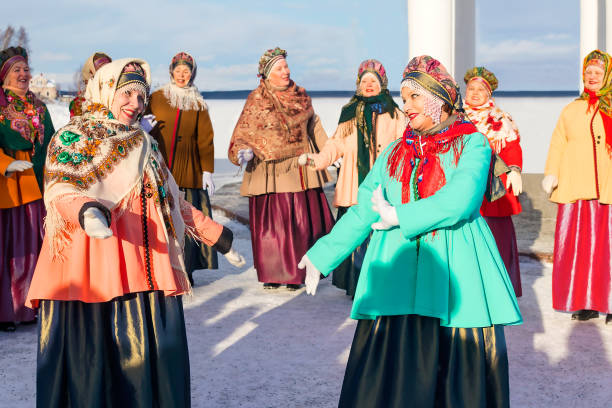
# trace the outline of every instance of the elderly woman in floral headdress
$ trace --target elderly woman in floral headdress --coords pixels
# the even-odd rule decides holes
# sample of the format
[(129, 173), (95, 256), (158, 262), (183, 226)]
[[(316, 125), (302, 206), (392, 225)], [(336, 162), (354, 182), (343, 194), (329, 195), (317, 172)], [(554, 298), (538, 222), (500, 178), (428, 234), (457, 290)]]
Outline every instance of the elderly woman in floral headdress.
[(492, 97), (492, 92), (498, 87), (498, 80), (492, 72), (483, 67), (474, 67), (466, 72), (464, 80), (467, 85), (465, 103), (465, 113), (480, 132), (487, 136), (493, 152), (497, 154), (510, 169), (508, 173), (499, 176), (506, 190), (504, 195), (492, 202), (484, 198), (481, 208), (481, 212), (493, 233), (501, 255), (513, 285), (517, 297), (522, 296), (518, 250), (515, 231), (511, 216), (521, 212), (521, 206), (518, 200), (518, 196), (522, 191), (521, 171), (522, 167), (522, 150), (520, 144), (520, 135), (516, 126), (510, 115), (500, 109)]
[[(302, 162), (322, 171), (342, 158), (333, 204), (338, 208), (338, 220), (353, 205), (357, 204), (357, 195), (358, 187), (365, 178), (378, 155), (393, 141), (401, 137), (405, 128), (405, 116), (393, 100), (387, 87), (388, 83), (385, 69), (381, 63), (373, 58), (362, 62), (358, 69), (356, 85), (357, 89), (356, 93), (342, 109), (337, 130), (327, 142), (320, 153), (306, 154), (301, 157)], [(347, 295), (354, 296), (360, 269), (367, 246), (367, 240), (333, 272), (333, 285), (346, 290)]]
[(14, 331), (18, 322), (33, 322), (36, 315), (34, 311), (25, 307), (25, 301), (43, 239), (43, 228), (44, 206), (42, 199), (43, 185), (43, 169), (46, 153), (46, 147), (54, 131), (50, 115), (46, 107), (29, 89), (31, 75), (26, 51), (20, 47), (11, 47), (0, 52), (0, 83), (2, 87), (0, 91), (0, 330)]
[(137, 123), (147, 101), (150, 81), (150, 67), (144, 60), (129, 58), (112, 62), (99, 69), (89, 83), (85, 94), (88, 104), (82, 116), (76, 116), (55, 134), (49, 146), (45, 170), (46, 235), (27, 300), (29, 306), (35, 307), (40, 304), (40, 332), (37, 365), (37, 403), (44, 407), (95, 406), (118, 407), (190, 407), (189, 363), (181, 296), (191, 290), (182, 258), (182, 243), (186, 229), (195, 238), (226, 253), (229, 260), (239, 265), (245, 262), (231, 249), (232, 235), (230, 230), (214, 222), (184, 200), (159, 151), (157, 144)]
[[(186, 200), (210, 218), (212, 214), (209, 197), (214, 194), (214, 183), (212, 177), (214, 170), (214, 135), (207, 105), (194, 82), (197, 72), (197, 65), (192, 56), (184, 52), (180, 52), (173, 57), (169, 68), (171, 81), (152, 94), (142, 123), (159, 143), (162, 154), (180, 189), (185, 192)], [(185, 247), (185, 263), (189, 277), (193, 284), (192, 274), (195, 269), (217, 269), (218, 265), (217, 254), (212, 247), (200, 244), (187, 235)]]
[(307, 269), (307, 292), (314, 294), (321, 274), (327, 275), (372, 232), (357, 288), (351, 316), (359, 320), (350, 353), (339, 403), (340, 407), (509, 407), (508, 365), (503, 326), (522, 322), (515, 295), (492, 235), (479, 211), (486, 184), (492, 150), (485, 137), (464, 117), (458, 85), (439, 62), (428, 55), (412, 58), (403, 74), (401, 93), (409, 123), (402, 138), (392, 143), (377, 159), (358, 191), (358, 200), (336, 224), (330, 233), (319, 240), (299, 263)]
[(566, 106), (562, 111), (551, 139), (542, 185), (552, 202), (558, 203), (557, 221), (555, 235), (553, 274), (553, 308), (562, 311), (573, 311), (572, 319), (585, 320), (598, 317), (600, 312), (606, 314), (606, 324), (612, 323), (612, 206), (612, 57), (606, 52), (594, 50), (585, 57), (583, 65), (584, 90), (578, 99)]
[(287, 52), (277, 47), (265, 52), (259, 62), (260, 84), (248, 97), (231, 139), (228, 154), (230, 161), (239, 166), (246, 165), (241, 191), (241, 195), (249, 197), (249, 214), (254, 262), (259, 281), (264, 283), (264, 288), (275, 288), (284, 283), (290, 289), (297, 289), (304, 281), (304, 272), (297, 268), (297, 263), (310, 245), (332, 228), (333, 218), (322, 187), (329, 179), (327, 172), (300, 166), (297, 159), (301, 154), (318, 152), (325, 144), (327, 137), (319, 118), (314, 112), (310, 96), (290, 79), (290, 71), (286, 60)]

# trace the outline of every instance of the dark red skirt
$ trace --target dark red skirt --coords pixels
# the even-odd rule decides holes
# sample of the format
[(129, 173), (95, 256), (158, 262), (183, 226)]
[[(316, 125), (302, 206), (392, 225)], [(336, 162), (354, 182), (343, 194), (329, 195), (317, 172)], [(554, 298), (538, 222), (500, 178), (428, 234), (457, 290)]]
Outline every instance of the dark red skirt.
[(485, 217), (484, 217), (494, 237), (499, 251), (514, 289), (516, 297), (522, 296), (522, 292), (520, 272), (519, 256), (515, 231), (511, 216), (499, 217)]
[(319, 188), (293, 193), (274, 193), (249, 197), (249, 215), (254, 265), (257, 271), (258, 281), (266, 283), (295, 284), (304, 283), (305, 270), (296, 268), (299, 261), (316, 240), (330, 231), (333, 225), (333, 217), (323, 190)]
[(37, 200), (27, 204), (12, 208), (0, 209), (0, 322), (23, 322), (32, 321), (36, 315), (34, 310), (25, 307), (25, 302), (42, 244), (44, 235), (43, 222), (45, 211), (43, 200)]
[(554, 247), (554, 257), (552, 287), (553, 293), (553, 309), (565, 311), (575, 311), (585, 309), (596, 310), (603, 313), (612, 313), (612, 284), (611, 280), (612, 262), (611, 256), (612, 248), (612, 205), (600, 204), (597, 200), (580, 200), (570, 204), (559, 204), (558, 208)]

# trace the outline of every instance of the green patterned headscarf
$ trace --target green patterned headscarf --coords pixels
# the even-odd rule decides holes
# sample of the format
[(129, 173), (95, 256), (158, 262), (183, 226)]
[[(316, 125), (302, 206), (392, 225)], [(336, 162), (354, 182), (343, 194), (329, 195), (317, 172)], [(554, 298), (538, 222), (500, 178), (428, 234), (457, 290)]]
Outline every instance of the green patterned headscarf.
[[(393, 119), (395, 116), (395, 109), (399, 108), (391, 96), (387, 87), (387, 79), (385, 69), (379, 61), (373, 59), (369, 59), (362, 62), (359, 67), (357, 78), (357, 91), (348, 103), (343, 106), (339, 120), (339, 124), (355, 119), (357, 130), (357, 135), (358, 155), (357, 159), (358, 181), (359, 185), (363, 181), (370, 170), (370, 152), (375, 143), (374, 126), (373, 120), (374, 114), (379, 115), (386, 113), (390, 114)], [(367, 97), (360, 94), (359, 87), (362, 77), (368, 73), (373, 73), (378, 80), (381, 86), (381, 91), (378, 95)]]
[(588, 101), (589, 105), (589, 109), (598, 102), (598, 109), (601, 115), (604, 124), (604, 128), (606, 136), (606, 147), (608, 152), (612, 157), (612, 58), (608, 53), (598, 50), (594, 50), (585, 57), (583, 64), (583, 83), (586, 69), (589, 65), (593, 64), (598, 66), (604, 70), (603, 86), (599, 91), (595, 92), (589, 90), (585, 87), (582, 93), (578, 99), (583, 99)]

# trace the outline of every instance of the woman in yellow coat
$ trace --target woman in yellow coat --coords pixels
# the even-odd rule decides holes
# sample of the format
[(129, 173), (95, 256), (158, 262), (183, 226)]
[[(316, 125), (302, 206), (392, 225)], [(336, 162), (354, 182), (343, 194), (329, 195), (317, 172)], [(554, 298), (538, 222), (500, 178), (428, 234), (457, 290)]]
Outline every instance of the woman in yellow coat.
[(612, 323), (612, 281), (611, 277), (612, 245), (612, 108), (612, 56), (596, 49), (585, 58), (583, 68), (584, 91), (579, 98), (568, 105), (562, 111), (551, 140), (542, 186), (550, 196), (550, 200), (558, 204), (558, 210), (555, 237), (553, 275), (553, 309), (574, 312), (571, 319), (584, 320), (598, 317), (600, 311), (607, 314), (606, 323)]

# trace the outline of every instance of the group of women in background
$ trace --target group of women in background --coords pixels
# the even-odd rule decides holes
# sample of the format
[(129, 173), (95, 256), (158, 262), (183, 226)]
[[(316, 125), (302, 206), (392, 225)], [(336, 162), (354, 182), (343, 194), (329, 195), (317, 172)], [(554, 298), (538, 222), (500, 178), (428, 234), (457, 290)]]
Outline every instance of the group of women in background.
[[(303, 283), (313, 296), (320, 278), (333, 272), (333, 283), (354, 298), (351, 317), (359, 319), (341, 392), (340, 406), (509, 406), (508, 363), (503, 327), (523, 322), (517, 302), (521, 286), (516, 235), (511, 217), (520, 212), (522, 157), (519, 132), (511, 117), (496, 105), (491, 93), (499, 86), (496, 76), (484, 67), (473, 67), (464, 76), (467, 89), (464, 104), (456, 81), (439, 61), (427, 55), (411, 59), (401, 78), (401, 109), (391, 97), (385, 68), (378, 60), (367, 59), (358, 66), (355, 93), (341, 111), (337, 129), (329, 139), (306, 91), (292, 80), (285, 49), (268, 49), (259, 60), (260, 85), (249, 94), (230, 141), (228, 158), (245, 171), (240, 193), (248, 198), (254, 268), (265, 289), (299, 289)], [(210, 196), (214, 194), (214, 134), (206, 103), (194, 83), (198, 67), (192, 56), (180, 51), (170, 62), (170, 82), (150, 95), (150, 66), (136, 57), (114, 61), (104, 53), (94, 53), (83, 66), (84, 86), (70, 106), (71, 121), (56, 133), (45, 105), (28, 90), (30, 75), (26, 50), (14, 46), (0, 53), (0, 301), (0, 329), (13, 332), (18, 324), (39, 321), (37, 400), (43, 406), (171, 406), (190, 406), (189, 363), (181, 296), (191, 291), (194, 270), (217, 268), (217, 250), (238, 268), (245, 261), (232, 247), (232, 232), (211, 219)], [(584, 58), (584, 93), (563, 110), (551, 142), (542, 188), (559, 204), (553, 271), (553, 307), (584, 321), (606, 312), (606, 323), (612, 322), (612, 298), (610, 221), (612, 132), (612, 57), (598, 50)], [(335, 222), (322, 187), (331, 180), (326, 168), (341, 161), (333, 203), (338, 210)], [(92, 363), (104, 368), (93, 372), (87, 369)]]

